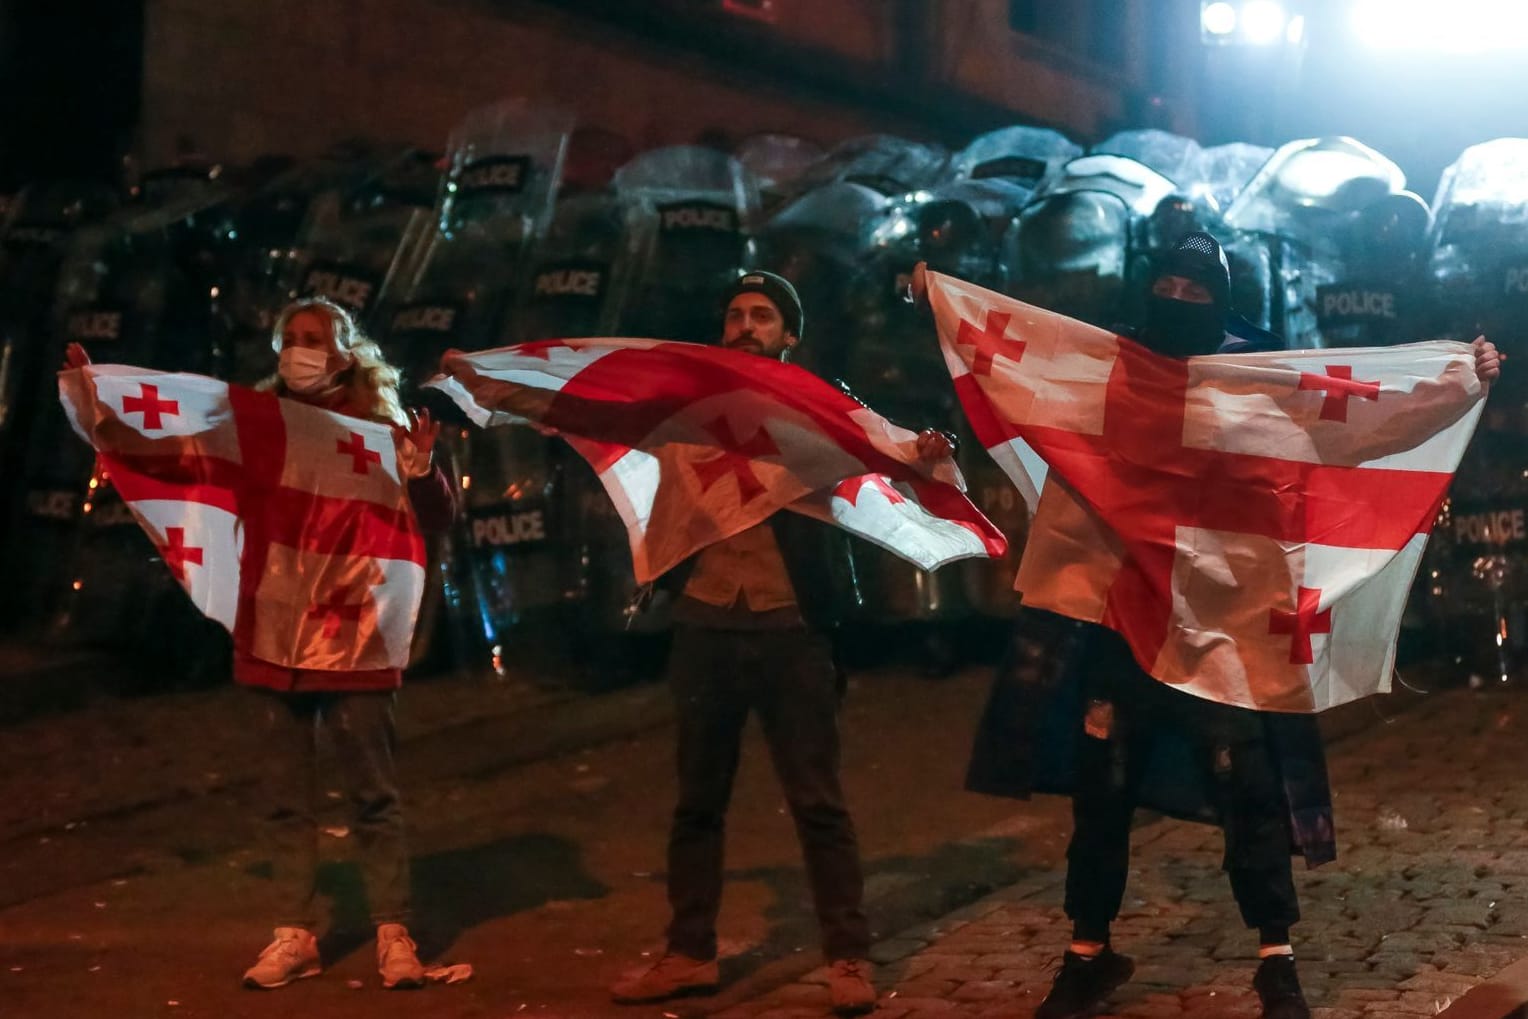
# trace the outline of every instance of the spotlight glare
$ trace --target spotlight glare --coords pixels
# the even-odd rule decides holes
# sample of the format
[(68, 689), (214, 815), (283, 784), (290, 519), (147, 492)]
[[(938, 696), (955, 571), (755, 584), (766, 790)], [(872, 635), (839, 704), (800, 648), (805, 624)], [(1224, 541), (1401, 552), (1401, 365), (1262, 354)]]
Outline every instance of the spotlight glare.
[(1351, 12), (1351, 28), (1360, 41), (1373, 48), (1391, 50), (1411, 50), (1464, 54), (1528, 48), (1528, 6), (1517, 0), (1356, 0)]
[(1277, 42), (1284, 34), (1288, 20), (1287, 15), (1282, 5), (1274, 0), (1252, 0), (1243, 8), (1242, 15), (1243, 31), (1249, 42), (1259, 45), (1265, 45)]
[(1203, 30), (1210, 35), (1224, 37), (1235, 31), (1237, 22), (1237, 10), (1232, 4), (1223, 0), (1207, 4), (1202, 10), (1201, 21)]

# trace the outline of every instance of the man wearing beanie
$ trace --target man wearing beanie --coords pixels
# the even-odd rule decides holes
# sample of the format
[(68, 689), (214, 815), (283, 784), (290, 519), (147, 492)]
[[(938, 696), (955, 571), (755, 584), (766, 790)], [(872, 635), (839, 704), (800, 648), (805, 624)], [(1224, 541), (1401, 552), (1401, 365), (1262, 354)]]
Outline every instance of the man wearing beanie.
[[(666, 954), (656, 963), (614, 985), (613, 1000), (628, 1005), (714, 991), (719, 983), (716, 924), (722, 894), (725, 817), (739, 758), (742, 731), (750, 710), (756, 712), (800, 840), (829, 968), (828, 988), (836, 1013), (853, 1016), (873, 1009), (868, 926), (862, 909), (863, 879), (857, 839), (840, 784), (837, 718), (841, 689), (830, 637), (838, 610), (853, 598), (838, 595), (854, 574), (847, 567), (848, 536), (828, 525), (785, 511), (760, 524), (706, 548), (658, 581), (675, 595), (675, 633), (668, 671), (676, 708), (679, 793), (668, 846), (668, 894), (672, 912)], [(739, 277), (726, 297), (720, 345), (783, 361), (801, 340), (804, 313), (793, 285), (775, 274), (753, 270)], [(918, 436), (919, 456), (931, 462), (951, 456), (953, 439), (929, 429)]]
[[(1073, 924), (1073, 940), (1035, 1019), (1072, 1019), (1092, 1012), (1134, 973), (1132, 960), (1113, 950), (1109, 930), (1122, 905), (1130, 859), (1130, 832), (1136, 806), (1220, 826), (1226, 839), (1223, 866), (1246, 926), (1258, 931), (1260, 964), (1253, 982), (1266, 1019), (1309, 1019), (1290, 947), (1290, 927), (1300, 918), (1290, 852), (1302, 852), (1311, 867), (1336, 857), (1323, 745), (1313, 716), (1260, 712), (1201, 699), (1156, 681), (1138, 665), (1124, 639), (1112, 629), (1026, 608), (1019, 619), (978, 731), (966, 785), (972, 791), (1025, 798), (1033, 791), (1071, 795), (1074, 828), (1067, 855), (1065, 909)], [(1283, 345), (1231, 315), (1229, 266), (1220, 245), (1206, 233), (1187, 233), (1156, 265), (1140, 329), (1120, 331), (1158, 354), (1179, 358)]]

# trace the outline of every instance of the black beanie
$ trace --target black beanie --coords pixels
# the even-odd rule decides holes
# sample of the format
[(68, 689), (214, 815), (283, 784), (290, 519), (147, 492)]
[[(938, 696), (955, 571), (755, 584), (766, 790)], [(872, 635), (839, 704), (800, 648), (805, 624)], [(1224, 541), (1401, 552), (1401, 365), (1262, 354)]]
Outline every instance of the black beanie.
[(1201, 284), (1209, 291), (1216, 306), (1225, 312), (1230, 307), (1230, 275), (1228, 261), (1219, 243), (1208, 233), (1194, 231), (1183, 235), (1172, 250), (1158, 260), (1154, 280), (1169, 275), (1180, 276)]
[(798, 340), (802, 338), (803, 312), (801, 302), (793, 285), (781, 276), (761, 270), (751, 270), (740, 276), (725, 296), (722, 306), (724, 312), (738, 295), (746, 293), (758, 293), (766, 297), (774, 304), (781, 315), (787, 332), (796, 336)]

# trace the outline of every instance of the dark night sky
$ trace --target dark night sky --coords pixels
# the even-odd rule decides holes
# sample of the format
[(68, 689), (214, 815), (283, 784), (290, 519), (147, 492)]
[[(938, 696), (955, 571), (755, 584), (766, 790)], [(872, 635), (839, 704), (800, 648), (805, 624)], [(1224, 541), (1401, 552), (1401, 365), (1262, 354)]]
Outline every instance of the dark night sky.
[(9, 188), (32, 178), (81, 173), (114, 179), (119, 167), (116, 155), (130, 144), (138, 113), (142, 57), (143, 0), (0, 0), (0, 188)]

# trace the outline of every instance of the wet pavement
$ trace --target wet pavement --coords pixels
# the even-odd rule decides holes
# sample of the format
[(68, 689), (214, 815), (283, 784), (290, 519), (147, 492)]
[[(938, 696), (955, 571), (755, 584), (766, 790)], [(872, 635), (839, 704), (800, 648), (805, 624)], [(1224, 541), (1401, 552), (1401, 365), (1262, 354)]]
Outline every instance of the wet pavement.
[[(499, 681), (457, 679), (406, 687), (399, 708), (421, 947), (432, 961), (473, 963), (472, 981), (403, 995), (378, 989), (344, 811), (325, 819), (323, 887), (334, 908), (322, 976), (270, 994), (242, 991), (237, 979), (267, 939), (264, 868), (251, 816), (261, 751), (242, 726), (241, 691), (228, 689), (131, 700), (96, 699), (76, 709), (0, 730), (0, 1016), (481, 1017), (793, 1019), (827, 1014), (811, 914), (792, 827), (757, 734), (751, 731), (729, 821), (728, 888), (723, 912), (724, 988), (713, 998), (626, 1009), (608, 1003), (606, 986), (662, 946), (664, 836), (673, 793), (670, 717), (664, 688), (654, 683), (591, 698)], [(1337, 863), (1298, 876), (1306, 918), (1294, 931), (1301, 972), (1318, 1017), (1433, 1015), (1528, 952), (1528, 792), (1521, 778), (1528, 694), (1452, 692), (1361, 705), (1323, 720), (1346, 734), (1331, 750), (1341, 855)], [(1068, 805), (1051, 797), (1022, 805), (960, 792), (967, 749), (991, 671), (974, 667), (937, 682), (898, 668), (856, 674), (845, 710), (845, 783), (864, 846), (883, 1017), (1029, 1017), (1068, 938), (1059, 900)], [(1242, 929), (1220, 868), (1220, 835), (1204, 827), (1150, 820), (1137, 830), (1134, 873), (1116, 943), (1139, 967), (1107, 1015), (1252, 1017), (1253, 935)]]
[[(1463, 691), (1434, 695), (1413, 710), (1334, 745), (1331, 761), (1340, 849), (1339, 860), (1313, 871), (1296, 870), (1304, 917), (1293, 933), (1301, 980), (1318, 1019), (1435, 1016), (1494, 973), (1528, 955), (1528, 784), (1525, 779), (1528, 692), (1514, 690), (1479, 694)], [(1260, 1012), (1249, 985), (1255, 966), (1256, 933), (1244, 930), (1219, 865), (1223, 846), (1217, 831), (1166, 820), (1137, 830), (1126, 908), (1114, 931), (1116, 949), (1135, 958), (1137, 972), (1102, 1015), (1139, 1019), (1256, 1017)], [(951, 915), (878, 944), (882, 1019), (1028, 1017), (1049, 986), (1050, 974), (1069, 940), (1059, 872), (1031, 877)], [(744, 1005), (719, 1012), (719, 1019), (791, 1019), (824, 1014), (820, 971)], [(1488, 1010), (1476, 1018), (1504, 1016), (1505, 1009)]]

